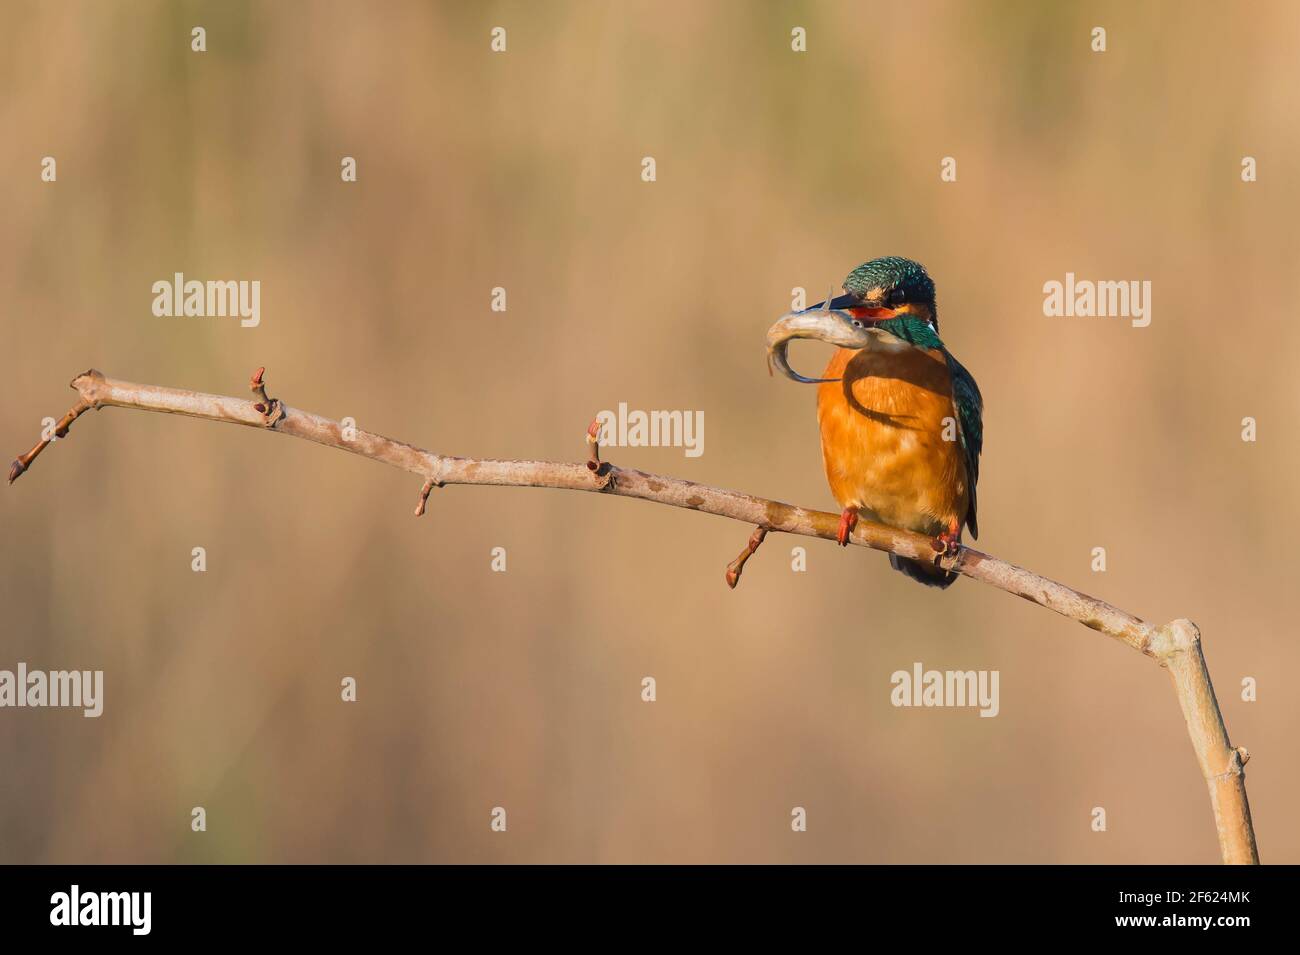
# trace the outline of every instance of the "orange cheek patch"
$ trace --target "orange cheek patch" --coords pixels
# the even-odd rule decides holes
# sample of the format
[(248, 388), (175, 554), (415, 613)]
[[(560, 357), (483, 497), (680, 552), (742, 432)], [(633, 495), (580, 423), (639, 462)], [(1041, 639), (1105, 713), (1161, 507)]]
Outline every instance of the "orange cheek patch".
[(883, 307), (858, 307), (847, 310), (855, 317), (862, 318), (868, 318), (874, 320), (881, 320), (894, 317), (897, 313), (894, 309)]

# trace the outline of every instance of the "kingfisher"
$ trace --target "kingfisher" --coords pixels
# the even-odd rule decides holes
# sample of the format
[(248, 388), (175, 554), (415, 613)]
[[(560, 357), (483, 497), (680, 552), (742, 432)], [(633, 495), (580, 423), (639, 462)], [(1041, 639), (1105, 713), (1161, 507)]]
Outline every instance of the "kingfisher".
[[(859, 518), (930, 536), (937, 554), (934, 563), (889, 555), (891, 566), (923, 584), (945, 589), (959, 576), (940, 567), (938, 558), (959, 548), (964, 528), (978, 538), (976, 489), (983, 438), (981, 393), (973, 377), (940, 340), (934, 283), (922, 265), (905, 258), (891, 256), (873, 259), (855, 268), (843, 282), (843, 294), (785, 317), (768, 331), (769, 355), (781, 372), (796, 381), (817, 384), (817, 409), (824, 469), (832, 493), (843, 509), (836, 539), (845, 546)], [(821, 378), (807, 378), (792, 370), (785, 355), (790, 340), (808, 337), (838, 346)]]

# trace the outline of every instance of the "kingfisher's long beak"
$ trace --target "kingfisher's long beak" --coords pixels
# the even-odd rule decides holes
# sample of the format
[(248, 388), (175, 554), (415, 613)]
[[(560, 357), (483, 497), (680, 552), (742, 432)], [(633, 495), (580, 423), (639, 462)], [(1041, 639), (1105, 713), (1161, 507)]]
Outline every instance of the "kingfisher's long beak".
[(789, 366), (787, 351), (790, 341), (800, 338), (818, 340), (844, 348), (859, 349), (867, 347), (871, 342), (871, 337), (863, 322), (842, 311), (822, 308), (787, 314), (770, 328), (767, 334), (769, 363), (794, 381), (805, 383), (817, 383), (840, 380), (804, 377)]
[(862, 298), (858, 296), (849, 294), (844, 294), (833, 298), (828, 302), (821, 302), (809, 307), (809, 311), (816, 309), (833, 309), (846, 310), (863, 306), (864, 302)]

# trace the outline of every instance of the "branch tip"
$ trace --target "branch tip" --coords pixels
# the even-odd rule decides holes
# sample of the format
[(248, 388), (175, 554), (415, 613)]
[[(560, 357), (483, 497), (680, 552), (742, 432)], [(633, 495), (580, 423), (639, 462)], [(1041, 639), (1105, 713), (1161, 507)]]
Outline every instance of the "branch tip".
[(600, 425), (598, 416), (590, 424), (586, 434), (586, 442), (590, 448), (589, 457), (587, 464), (589, 470), (597, 471), (600, 465), (599, 444)]
[(749, 558), (755, 553), (768, 533), (768, 529), (759, 525), (751, 535), (744, 550), (727, 566), (725, 576), (728, 587), (734, 590), (738, 583), (744, 567)]
[(274, 426), (285, 414), (282, 403), (278, 399), (270, 398), (266, 393), (264, 378), (266, 368), (263, 366), (256, 369), (250, 377), (250, 390), (256, 395), (259, 400), (253, 404), (253, 408), (264, 417), (264, 425), (269, 428)]
[(271, 400), (267, 395), (265, 388), (264, 379), (265, 367), (260, 367), (254, 371), (250, 379), (250, 390), (254, 392), (263, 403), (269, 404)]
[[(72, 424), (81, 414), (93, 407), (83, 398), (76, 403), (56, 424), (51, 438), (43, 438), (27, 452), (21, 455), (12, 462), (7, 481), (10, 485), (26, 472), (39, 454), (54, 440), (66, 437)], [(84, 376), (79, 376), (75, 381)]]
[(437, 484), (431, 477), (426, 481), (421, 490), (419, 498), (414, 513), (416, 517), (422, 516), (425, 512), (427, 500), (431, 492)]
[(82, 389), (79, 383), (83, 379), (89, 378), (93, 381), (104, 381), (105, 377), (103, 373), (94, 368), (90, 368), (78, 375), (69, 383), (69, 387), (79, 391)]
[(586, 467), (593, 473), (595, 477), (604, 479), (601, 485), (602, 489), (612, 486), (613, 481), (612, 472), (613, 468), (610, 463), (601, 461), (600, 454), (599, 438), (601, 427), (599, 416), (596, 416), (588, 427), (585, 439), (590, 449), (589, 458), (586, 463)]

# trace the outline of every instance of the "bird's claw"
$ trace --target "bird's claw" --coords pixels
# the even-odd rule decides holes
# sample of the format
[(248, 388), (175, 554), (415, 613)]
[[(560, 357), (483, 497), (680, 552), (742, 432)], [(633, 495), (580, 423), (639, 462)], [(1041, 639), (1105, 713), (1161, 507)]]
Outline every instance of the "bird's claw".
[(931, 540), (931, 546), (938, 557), (955, 555), (961, 548), (959, 536), (960, 531), (950, 531), (939, 535)]
[(837, 541), (840, 546), (847, 546), (851, 535), (858, 521), (858, 514), (856, 508), (845, 508), (842, 512), (837, 533)]

